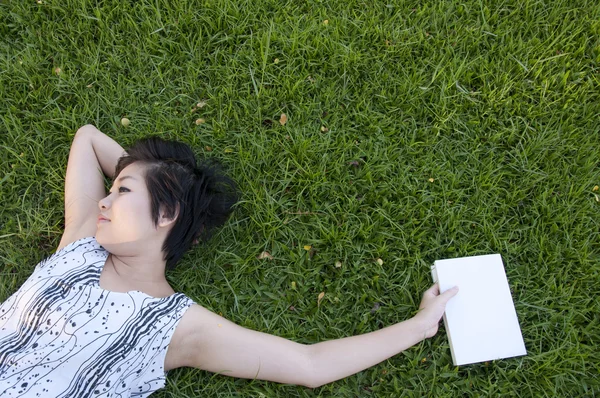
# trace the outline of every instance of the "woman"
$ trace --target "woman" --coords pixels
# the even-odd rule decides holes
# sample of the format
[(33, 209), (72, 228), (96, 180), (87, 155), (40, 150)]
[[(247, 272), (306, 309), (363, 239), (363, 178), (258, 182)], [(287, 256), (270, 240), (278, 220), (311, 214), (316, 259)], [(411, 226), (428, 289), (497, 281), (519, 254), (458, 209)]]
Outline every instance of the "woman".
[[(456, 288), (440, 294), (436, 284), (425, 292), (417, 315), (408, 320), (371, 333), (309, 345), (301, 344), (239, 326), (209, 311), (171, 288), (165, 277), (165, 269), (173, 267), (194, 243), (208, 240), (214, 230), (227, 220), (238, 197), (235, 182), (220, 173), (218, 165), (198, 165), (190, 148), (186, 144), (153, 138), (138, 141), (127, 153), (113, 140), (89, 124), (78, 130), (71, 147), (65, 182), (65, 230), (56, 253), (39, 263), (28, 280), (0, 306), (0, 397), (146, 397), (165, 385), (166, 371), (180, 367), (193, 367), (234, 377), (267, 380), (314, 388), (348, 376), (374, 365), (435, 334), (446, 304), (457, 292)], [(104, 188), (104, 174), (114, 181), (107, 197)]]

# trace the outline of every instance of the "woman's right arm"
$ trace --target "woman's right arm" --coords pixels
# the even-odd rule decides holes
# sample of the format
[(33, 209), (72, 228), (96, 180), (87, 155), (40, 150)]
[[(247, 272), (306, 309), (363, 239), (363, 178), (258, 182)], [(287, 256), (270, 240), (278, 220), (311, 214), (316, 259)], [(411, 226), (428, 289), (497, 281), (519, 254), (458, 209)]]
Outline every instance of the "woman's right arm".
[(98, 205), (99, 200), (106, 196), (104, 181), (104, 175), (112, 179), (118, 159), (126, 153), (119, 144), (91, 125), (85, 125), (78, 130), (71, 145), (65, 180), (65, 229), (57, 250), (81, 238), (95, 235), (97, 218), (100, 211)]
[(116, 166), (119, 158), (127, 153), (116, 141), (115, 141), (92, 125), (87, 125), (81, 128), (89, 129), (91, 133), (92, 144), (95, 154), (104, 174), (109, 178), (113, 180)]

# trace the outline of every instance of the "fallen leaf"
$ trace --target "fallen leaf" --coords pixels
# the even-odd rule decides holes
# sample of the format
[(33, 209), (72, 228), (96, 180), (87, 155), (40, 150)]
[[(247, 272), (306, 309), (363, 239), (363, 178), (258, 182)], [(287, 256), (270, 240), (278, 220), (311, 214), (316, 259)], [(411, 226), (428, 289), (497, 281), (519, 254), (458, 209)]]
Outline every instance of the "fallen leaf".
[(329, 131), (327, 127), (323, 126), (322, 125), (320, 129), (322, 133), (323, 132), (327, 132)]
[(313, 247), (310, 245), (307, 245), (303, 246), (304, 250), (308, 251)]
[(279, 121), (281, 125), (285, 125), (287, 123), (288, 119), (288, 118), (283, 112), (280, 117)]
[(222, 328), (222, 324), (218, 324), (219, 329), (221, 326)]
[(62, 71), (61, 68), (57, 67), (54, 69), (54, 73), (57, 75), (60, 75)]
[(594, 192), (599, 190), (599, 186), (597, 185), (593, 187), (593, 190)]
[(123, 127), (128, 127), (130, 125), (130, 121), (129, 119), (124, 117), (124, 118), (121, 119), (121, 123)]
[(318, 295), (318, 308), (320, 305), (320, 303), (323, 298), (325, 294), (326, 293), (322, 292)]
[(275, 64), (278, 64), (279, 63), (279, 59), (277, 58), (275, 58), (274, 61)]
[(426, 362), (426, 358), (423, 358), (421, 361), (421, 363), (425, 363)]
[(211, 152), (213, 149), (212, 147), (207, 145), (206, 147), (205, 145), (205, 149), (207, 152)]
[(268, 258), (266, 259), (272, 260), (273, 258), (268, 251), (263, 251), (258, 257), (257, 255), (257, 259), (263, 259)]
[(324, 20), (323, 23), (324, 25), (328, 25), (329, 21), (328, 20)]
[(600, 196), (596, 194), (594, 194), (595, 196), (595, 200), (600, 203)]
[(335, 263), (335, 267), (337, 268), (341, 268), (342, 267), (342, 263), (340, 261), (336, 261)]
[(227, 147), (224, 151), (224, 153), (232, 153), (233, 151), (232, 149), (228, 148)]
[(380, 258), (379, 258), (376, 260), (377, 262), (380, 266), (384, 264), (383, 260)]
[(380, 308), (380, 304), (377, 302), (376, 302), (371, 310), (371, 314), (373, 314)]
[(90, 84), (89, 85), (88, 83), (87, 88), (91, 88), (93, 85), (93, 83)]
[(196, 107), (199, 108), (204, 108), (202, 107), (206, 106), (207, 103), (205, 101), (201, 101), (197, 103)]
[(201, 118), (200, 118), (196, 120), (195, 123), (197, 125), (199, 125), (205, 123), (205, 119)]
[(296, 283), (297, 282), (293, 281), (291, 283), (291, 288), (295, 290), (296, 288)]
[(289, 310), (294, 311), (295, 311), (295, 307), (294, 306), (290, 306), (289, 309)]
[(434, 179), (433, 178), (429, 178), (428, 182), (429, 181), (431, 183), (435, 182), (434, 181)]

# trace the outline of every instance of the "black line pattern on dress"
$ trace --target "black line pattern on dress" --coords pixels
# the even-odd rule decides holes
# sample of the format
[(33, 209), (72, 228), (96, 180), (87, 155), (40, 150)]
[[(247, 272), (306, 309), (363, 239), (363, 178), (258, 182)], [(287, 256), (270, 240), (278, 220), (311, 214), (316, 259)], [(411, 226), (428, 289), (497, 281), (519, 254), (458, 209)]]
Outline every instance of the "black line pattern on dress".
[[(16, 293), (0, 305), (0, 396), (17, 397), (42, 396), (73, 397), (146, 397), (165, 385), (164, 360), (170, 339), (179, 321), (193, 301), (180, 292), (165, 298), (153, 298), (140, 292), (116, 293), (101, 289), (97, 284), (107, 253), (92, 237), (74, 242), (39, 263), (31, 276)], [(80, 364), (69, 368), (63, 364)], [(71, 269), (72, 263), (81, 261)]]

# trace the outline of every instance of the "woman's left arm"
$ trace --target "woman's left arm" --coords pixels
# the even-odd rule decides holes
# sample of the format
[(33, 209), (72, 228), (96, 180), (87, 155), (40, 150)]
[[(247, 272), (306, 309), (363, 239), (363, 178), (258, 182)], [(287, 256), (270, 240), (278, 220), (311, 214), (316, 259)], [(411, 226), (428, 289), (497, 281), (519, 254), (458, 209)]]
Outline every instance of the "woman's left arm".
[(179, 359), (175, 367), (184, 366), (193, 367), (233, 377), (266, 380), (282, 383), (301, 385), (314, 388), (351, 375), (374, 365), (412, 346), (425, 338), (433, 336), (437, 331), (437, 325), (444, 311), (447, 302), (458, 290), (450, 290), (440, 295), (436, 284), (423, 295), (419, 314), (408, 320), (371, 333), (308, 345), (301, 344), (276, 336), (251, 330), (235, 324), (195, 304), (186, 312), (176, 333), (180, 335), (180, 341), (173, 348)]
[(340, 339), (321, 342), (310, 346), (314, 377), (313, 382), (317, 387), (356, 373), (375, 365), (436, 334), (439, 322), (444, 312), (447, 302), (459, 291), (456, 287), (441, 294), (436, 283), (423, 294), (419, 313), (412, 318), (376, 331), (360, 335)]

